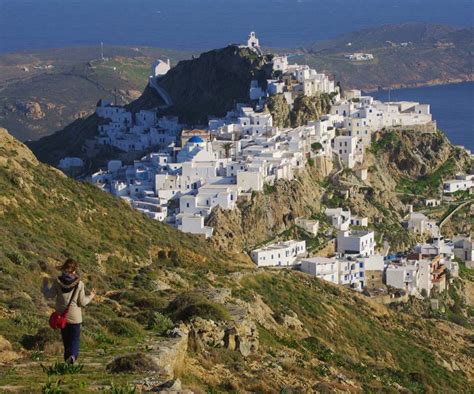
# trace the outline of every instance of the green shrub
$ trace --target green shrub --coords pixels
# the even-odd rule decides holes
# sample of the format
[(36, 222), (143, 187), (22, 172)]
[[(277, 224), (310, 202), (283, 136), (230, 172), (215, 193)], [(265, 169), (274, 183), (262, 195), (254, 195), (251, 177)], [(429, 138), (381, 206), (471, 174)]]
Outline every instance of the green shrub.
[(142, 327), (137, 323), (131, 320), (124, 318), (118, 318), (110, 320), (106, 323), (108, 329), (111, 333), (120, 337), (135, 338), (140, 338), (144, 335)]
[(180, 295), (169, 305), (168, 310), (171, 314), (174, 321), (188, 321), (195, 317), (217, 321), (225, 321), (231, 319), (229, 312), (222, 306), (207, 299), (201, 294), (191, 292), (189, 293), (184, 293)]
[(317, 142), (311, 144), (311, 148), (313, 151), (317, 151), (323, 149), (323, 147), (321, 143)]
[(107, 393), (114, 394), (132, 394), (136, 393), (136, 387), (132, 385), (127, 384), (123, 385), (116, 385), (113, 383), (111, 383), (111, 386)]
[(174, 327), (174, 325), (172, 321), (169, 317), (162, 314), (158, 312), (153, 312), (150, 316), (148, 322), (148, 329), (152, 330), (159, 335), (164, 335), (166, 332)]
[(63, 393), (62, 389), (61, 388), (62, 381), (60, 380), (54, 381), (49, 378), (48, 379), (44, 386), (42, 387), (41, 392), (43, 394), (59, 394)]
[(141, 372), (155, 371), (157, 370), (157, 366), (153, 359), (149, 355), (142, 353), (135, 353), (122, 356), (116, 357), (111, 363), (107, 365), (107, 371), (111, 373), (136, 372)]
[(25, 335), (21, 338), (20, 343), (28, 350), (44, 350), (46, 345), (50, 343), (59, 342), (60, 338), (59, 331), (50, 329), (49, 327), (44, 327), (39, 329), (36, 334), (32, 335)]
[(14, 263), (18, 265), (21, 265), (26, 266), (28, 263), (29, 262), (27, 258), (21, 253), (17, 251), (14, 251), (7, 253), (7, 257)]
[(84, 366), (83, 364), (73, 364), (66, 362), (55, 362), (54, 364), (48, 367), (43, 366), (42, 364), (41, 366), (44, 372), (49, 376), (54, 375), (58, 375), (75, 374), (79, 373), (83, 370)]

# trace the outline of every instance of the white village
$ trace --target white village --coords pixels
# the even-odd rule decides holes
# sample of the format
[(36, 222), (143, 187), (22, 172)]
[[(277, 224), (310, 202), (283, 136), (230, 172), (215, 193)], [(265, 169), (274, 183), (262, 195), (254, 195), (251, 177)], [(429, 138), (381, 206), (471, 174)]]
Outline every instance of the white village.
[[(415, 102), (381, 102), (356, 90), (341, 91), (332, 79), (306, 65), (290, 64), (288, 56), (276, 56), (271, 60), (275, 78), (266, 81), (265, 88), (255, 79), (249, 86), (249, 103), (238, 103), (225, 117), (209, 119), (207, 127), (193, 128), (180, 123), (177, 117), (157, 117), (156, 110), (142, 110), (135, 114), (122, 107), (101, 100), (96, 107), (96, 115), (104, 120), (96, 140), (96, 144), (111, 146), (123, 151), (153, 151), (131, 165), (125, 165), (119, 160), (110, 160), (107, 169), (92, 174), (90, 181), (99, 188), (129, 202), (131, 206), (153, 219), (169, 224), (184, 232), (209, 238), (213, 236), (213, 228), (205, 224), (213, 209), (233, 210), (239, 201), (251, 198), (252, 192), (261, 192), (281, 179), (291, 181), (310, 161), (317, 165), (324, 160), (336, 158), (344, 169), (352, 169), (363, 182), (369, 176), (364, 161), (364, 153), (371, 143), (373, 132), (408, 127), (415, 130), (437, 131), (428, 105)], [(343, 206), (325, 209), (324, 215), (335, 232), (335, 255), (331, 257), (312, 256), (303, 240), (289, 240), (266, 245), (248, 252), (257, 267), (292, 267), (335, 284), (345, 285), (357, 290), (380, 288), (383, 284), (408, 295), (428, 297), (435, 287), (439, 292), (445, 289), (448, 276), (457, 277), (459, 269), (454, 257), (471, 262), (474, 244), (470, 238), (456, 237), (451, 240), (444, 239), (436, 222), (408, 207), (405, 225), (407, 230), (431, 236), (429, 243), (419, 244), (409, 253), (391, 253), (377, 246), (375, 233), (371, 230), (368, 218), (353, 215)], [(306, 125), (294, 128), (273, 127), (272, 115), (264, 109), (267, 98), (281, 93), (290, 109), (298, 95), (313, 96), (324, 94), (331, 98), (331, 110), (319, 119), (308, 121)], [(443, 193), (448, 196), (457, 192), (471, 192), (474, 186), (474, 175), (459, 174), (456, 179), (443, 181)], [(150, 84), (168, 106), (172, 99), (156, 82), (171, 69), (168, 61), (157, 61), (152, 68)], [(297, 218), (296, 224), (309, 234), (316, 235), (320, 229), (319, 221), (308, 218)], [(81, 159), (68, 157), (61, 160), (59, 167), (65, 170), (82, 164)], [(252, 31), (245, 46), (257, 52), (261, 52), (258, 39)], [(426, 206), (436, 206), (438, 199), (426, 201)]]

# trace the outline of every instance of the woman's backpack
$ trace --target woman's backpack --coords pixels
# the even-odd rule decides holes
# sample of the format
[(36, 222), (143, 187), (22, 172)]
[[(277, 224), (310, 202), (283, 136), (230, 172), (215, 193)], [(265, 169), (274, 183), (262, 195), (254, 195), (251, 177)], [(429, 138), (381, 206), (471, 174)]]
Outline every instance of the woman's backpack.
[(72, 295), (66, 308), (63, 313), (60, 313), (56, 311), (52, 313), (49, 319), (49, 324), (52, 329), (63, 329), (66, 327), (67, 323), (67, 315), (69, 311), (70, 306), (74, 298), (79, 285), (76, 285), (73, 291)]

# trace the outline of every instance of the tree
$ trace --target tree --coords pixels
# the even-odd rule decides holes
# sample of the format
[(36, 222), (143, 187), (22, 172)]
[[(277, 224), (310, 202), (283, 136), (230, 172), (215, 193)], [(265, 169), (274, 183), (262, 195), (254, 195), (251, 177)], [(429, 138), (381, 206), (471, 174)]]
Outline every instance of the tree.
[(225, 157), (228, 158), (230, 157), (230, 152), (232, 148), (232, 143), (225, 143), (224, 145), (223, 143), (223, 148), (225, 152)]
[(317, 151), (323, 149), (323, 147), (321, 143), (317, 142), (311, 144), (311, 147), (313, 151)]

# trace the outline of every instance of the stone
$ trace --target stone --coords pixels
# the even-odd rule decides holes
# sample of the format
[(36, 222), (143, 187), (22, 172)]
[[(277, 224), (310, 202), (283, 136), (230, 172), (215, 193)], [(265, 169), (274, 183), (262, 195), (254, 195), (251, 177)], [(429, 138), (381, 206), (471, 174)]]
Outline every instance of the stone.
[(165, 340), (157, 342), (151, 345), (151, 350), (149, 354), (159, 368), (163, 376), (173, 380), (176, 372), (184, 366), (184, 364), (188, 348), (189, 329), (184, 324), (171, 330), (170, 335), (171, 337)]
[(6, 339), (2, 336), (0, 334), (0, 364), (7, 364), (20, 358), (21, 358), (21, 355), (13, 351), (13, 349), (11, 343)]
[(179, 378), (174, 380), (170, 380), (160, 385), (152, 390), (153, 392), (167, 393), (171, 394), (172, 393), (180, 393), (182, 390), (182, 384)]
[(2, 336), (0, 334), (0, 352), (10, 351), (12, 350), (12, 346), (10, 342)]

